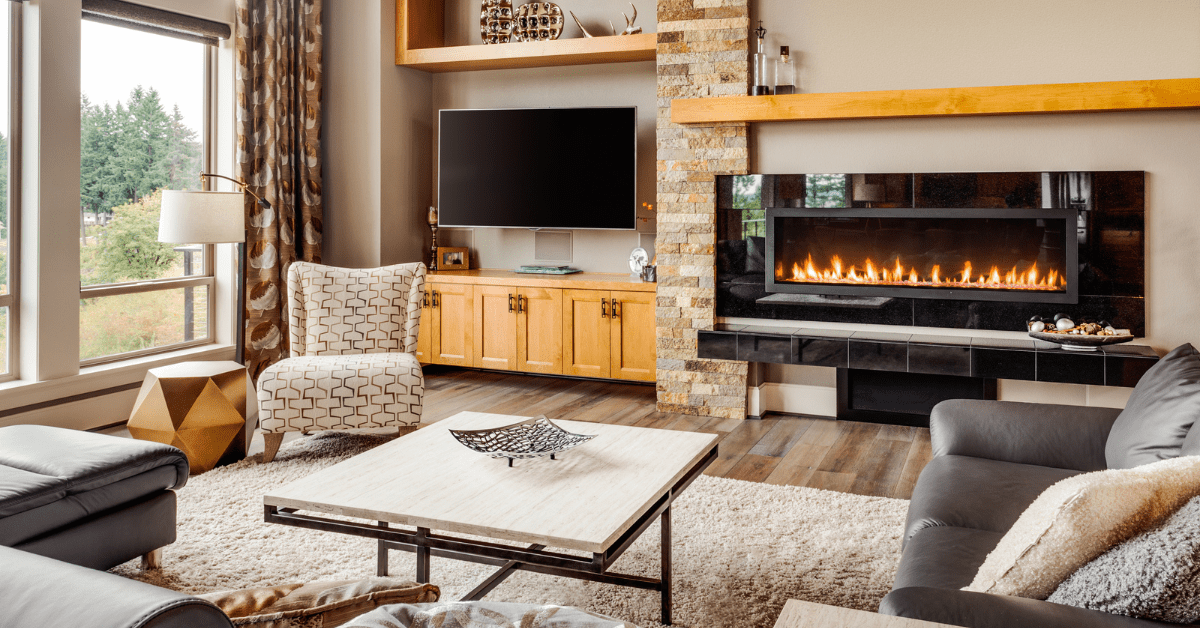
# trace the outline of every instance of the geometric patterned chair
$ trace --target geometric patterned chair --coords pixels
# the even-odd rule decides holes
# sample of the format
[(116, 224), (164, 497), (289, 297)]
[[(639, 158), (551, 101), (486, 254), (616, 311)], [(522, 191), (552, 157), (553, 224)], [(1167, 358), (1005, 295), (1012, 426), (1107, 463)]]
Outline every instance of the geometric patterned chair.
[(403, 432), (419, 423), (422, 409), (423, 375), (415, 354), (426, 270), (423, 263), (403, 264), (371, 269), (349, 269), (295, 261), (288, 270), (288, 295), (290, 356), (262, 371), (258, 383), (260, 428), (267, 443), (263, 462), (273, 461), (285, 432), (397, 427)]

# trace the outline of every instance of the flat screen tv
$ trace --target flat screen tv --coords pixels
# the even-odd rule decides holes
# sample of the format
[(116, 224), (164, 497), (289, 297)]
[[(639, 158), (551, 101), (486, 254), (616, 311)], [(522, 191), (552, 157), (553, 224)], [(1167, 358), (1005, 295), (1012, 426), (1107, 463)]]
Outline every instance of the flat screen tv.
[(636, 225), (636, 107), (596, 107), (588, 108), (441, 110), (439, 123), (438, 178), (439, 226), (580, 229), (634, 229)]

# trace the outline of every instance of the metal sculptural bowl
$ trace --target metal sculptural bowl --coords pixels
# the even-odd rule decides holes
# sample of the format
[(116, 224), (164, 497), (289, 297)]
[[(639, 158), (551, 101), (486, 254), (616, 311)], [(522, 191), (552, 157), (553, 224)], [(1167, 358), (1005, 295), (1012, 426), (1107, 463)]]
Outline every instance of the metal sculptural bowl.
[(1134, 335), (1091, 335), (1035, 332), (1027, 332), (1033, 338), (1058, 344), (1064, 349), (1078, 351), (1098, 351), (1099, 347), (1129, 342), (1134, 339)]
[(543, 415), (535, 418), (506, 426), (482, 430), (449, 430), (452, 436), (466, 447), (494, 458), (508, 458), (510, 468), (515, 459), (528, 459), (547, 456), (554, 460), (555, 454), (569, 450), (592, 439), (596, 436), (571, 433), (554, 424)]

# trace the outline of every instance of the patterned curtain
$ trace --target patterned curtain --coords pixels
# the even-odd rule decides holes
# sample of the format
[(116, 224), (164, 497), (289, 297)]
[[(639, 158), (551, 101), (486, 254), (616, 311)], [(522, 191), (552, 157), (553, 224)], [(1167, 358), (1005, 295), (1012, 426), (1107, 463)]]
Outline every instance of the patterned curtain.
[(288, 266), (295, 260), (321, 262), (323, 201), (320, 151), (322, 71), (322, 0), (237, 0), (236, 83), (238, 144), (237, 159), (240, 177), (272, 207), (265, 210), (251, 199), (247, 202), (246, 363), (255, 382), (264, 368), (288, 356), (285, 286)]

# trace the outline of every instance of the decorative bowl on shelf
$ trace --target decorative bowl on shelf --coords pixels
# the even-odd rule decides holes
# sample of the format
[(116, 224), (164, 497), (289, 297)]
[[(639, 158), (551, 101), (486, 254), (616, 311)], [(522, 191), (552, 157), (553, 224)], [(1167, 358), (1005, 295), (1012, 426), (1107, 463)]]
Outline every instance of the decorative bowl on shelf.
[(1132, 334), (1114, 335), (1091, 335), (1029, 331), (1029, 337), (1058, 344), (1065, 350), (1086, 351), (1098, 351), (1099, 347), (1129, 342), (1135, 338)]
[(544, 415), (514, 424), (485, 430), (449, 430), (452, 436), (466, 447), (494, 458), (508, 458), (510, 468), (515, 459), (528, 459), (547, 456), (555, 460), (555, 455), (571, 449), (592, 439), (596, 435), (587, 435), (568, 432), (550, 421)]

